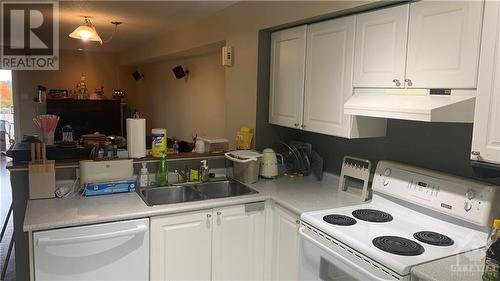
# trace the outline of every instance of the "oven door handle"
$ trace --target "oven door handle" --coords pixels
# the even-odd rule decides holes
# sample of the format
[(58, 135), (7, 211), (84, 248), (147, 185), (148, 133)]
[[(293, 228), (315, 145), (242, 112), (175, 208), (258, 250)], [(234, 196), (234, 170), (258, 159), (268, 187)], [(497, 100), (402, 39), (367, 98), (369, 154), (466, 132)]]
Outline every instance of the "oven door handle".
[(367, 271), (358, 265), (347, 259), (338, 253), (334, 251), (317, 241), (309, 235), (305, 233), (302, 227), (298, 230), (301, 236), (302, 237), (315, 245), (333, 256), (339, 260), (363, 273), (365, 275), (369, 278), (371, 278), (368, 280), (381, 281), (387, 281), (387, 279), (383, 279)]

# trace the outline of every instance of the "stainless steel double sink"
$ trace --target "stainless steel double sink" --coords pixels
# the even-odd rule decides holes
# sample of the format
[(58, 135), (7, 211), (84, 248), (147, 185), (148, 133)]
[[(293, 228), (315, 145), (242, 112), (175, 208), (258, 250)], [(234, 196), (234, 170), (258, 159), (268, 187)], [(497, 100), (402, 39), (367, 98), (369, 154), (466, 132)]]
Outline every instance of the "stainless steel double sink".
[(171, 186), (157, 187), (142, 188), (138, 190), (138, 193), (145, 203), (149, 206), (180, 203), (220, 198), (224, 198), (258, 193), (258, 192), (236, 181), (229, 180), (220, 181), (203, 183), (188, 183), (180, 185), (179, 184)]

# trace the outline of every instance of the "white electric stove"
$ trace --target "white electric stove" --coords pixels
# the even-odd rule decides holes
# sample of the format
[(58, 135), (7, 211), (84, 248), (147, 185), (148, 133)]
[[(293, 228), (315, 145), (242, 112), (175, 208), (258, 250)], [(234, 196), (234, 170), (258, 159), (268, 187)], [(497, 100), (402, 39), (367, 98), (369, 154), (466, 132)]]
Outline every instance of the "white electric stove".
[(495, 187), (479, 182), (451, 176), (423, 169), (386, 161), (382, 161), (378, 164), (372, 187), (374, 194), (371, 202), (353, 206), (304, 213), (301, 217), (301, 257), (300, 280), (346, 281), (351, 280), (409, 280), (411, 267), (434, 260), (484, 247), (492, 219), (500, 214), (500, 194)]

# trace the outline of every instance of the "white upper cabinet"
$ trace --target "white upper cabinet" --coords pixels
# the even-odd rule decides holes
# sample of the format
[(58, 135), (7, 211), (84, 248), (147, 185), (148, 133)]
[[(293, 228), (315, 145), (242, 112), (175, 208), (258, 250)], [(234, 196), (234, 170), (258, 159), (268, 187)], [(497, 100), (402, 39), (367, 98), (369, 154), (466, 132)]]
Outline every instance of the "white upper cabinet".
[(213, 244), (212, 275), (212, 280), (264, 280), (265, 242), (265, 221), (264, 202), (255, 204), (262, 204), (262, 210), (247, 211), (245, 205), (233, 206), (214, 210)]
[(374, 137), (386, 136), (386, 120), (378, 118), (360, 117), (344, 114), (344, 104), (353, 94), (352, 75), (353, 71), (356, 16), (350, 16), (276, 32), (272, 34), (271, 66), (270, 117), (269, 123), (330, 135), (347, 138)]
[(477, 88), (477, 73), (478, 69), (483, 5), (483, 1), (421, 1), (411, 3), (410, 8), (406, 78), (407, 86), (421, 88)]
[(354, 87), (381, 87), (385, 88), (396, 87), (404, 87), (404, 80), (407, 37), (409, 4), (394, 7), (361, 14), (357, 15), (354, 73), (354, 78), (353, 83)]
[(212, 212), (208, 211), (157, 217), (151, 218), (150, 241), (151, 246), (150, 253), (151, 258), (150, 275), (151, 280), (211, 280), (211, 259), (212, 237)]
[(481, 48), (481, 54), (475, 112), (471, 159), (498, 164), (500, 164), (500, 2), (496, 1), (487, 1), (485, 4), (485, 9), (483, 33)]
[(308, 26), (307, 37), (306, 72), (305, 81), (303, 130), (339, 136), (348, 137), (349, 133), (349, 124), (351, 116), (344, 114), (344, 103), (352, 94), (352, 74), (355, 21), (356, 17), (352, 16), (318, 23)]
[(303, 110), (304, 77), (305, 69), (306, 33), (306, 26), (300, 26), (298, 27), (272, 33), (271, 42), (271, 66), (270, 89), (269, 119), (270, 123), (288, 127), (299, 127), (302, 122)]

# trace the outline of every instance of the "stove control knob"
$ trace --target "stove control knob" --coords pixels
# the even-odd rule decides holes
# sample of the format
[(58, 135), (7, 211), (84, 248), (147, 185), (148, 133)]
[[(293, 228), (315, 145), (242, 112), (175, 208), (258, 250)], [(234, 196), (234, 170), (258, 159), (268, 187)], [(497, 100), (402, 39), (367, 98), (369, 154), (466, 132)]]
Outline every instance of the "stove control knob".
[(467, 191), (465, 195), (467, 199), (471, 200), (476, 197), (474, 196), (476, 195), (474, 190), (471, 189), (467, 190)]
[(384, 172), (385, 177), (386, 176), (390, 176), (391, 172), (392, 172), (390, 168), (386, 168)]
[(389, 178), (385, 178), (383, 181), (383, 186), (387, 186), (389, 183)]
[(464, 203), (464, 209), (467, 213), (468, 212), (472, 209), (472, 202), (470, 200), (466, 200)]

